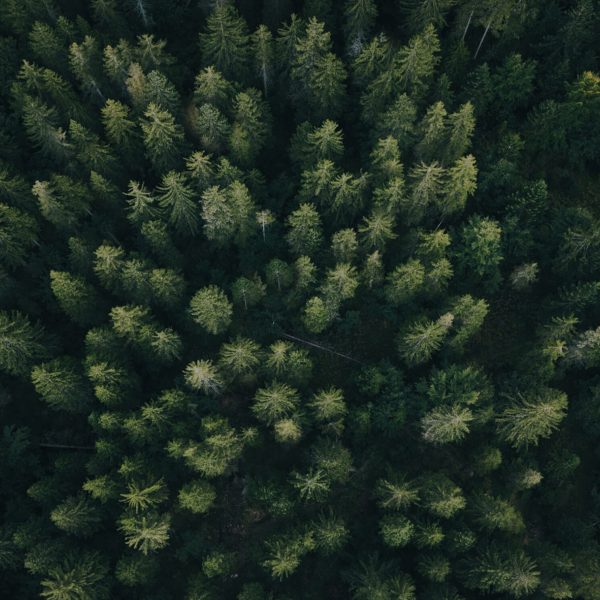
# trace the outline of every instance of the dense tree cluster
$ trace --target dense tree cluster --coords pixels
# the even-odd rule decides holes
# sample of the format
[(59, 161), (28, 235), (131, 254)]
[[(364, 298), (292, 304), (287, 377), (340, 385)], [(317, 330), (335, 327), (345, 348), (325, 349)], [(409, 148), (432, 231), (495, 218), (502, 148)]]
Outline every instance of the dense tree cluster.
[(600, 165), (599, 0), (1, 0), (0, 9), (0, 597), (63, 600), (238, 600), (347, 599), (363, 600), (600, 599), (600, 210), (597, 202)]

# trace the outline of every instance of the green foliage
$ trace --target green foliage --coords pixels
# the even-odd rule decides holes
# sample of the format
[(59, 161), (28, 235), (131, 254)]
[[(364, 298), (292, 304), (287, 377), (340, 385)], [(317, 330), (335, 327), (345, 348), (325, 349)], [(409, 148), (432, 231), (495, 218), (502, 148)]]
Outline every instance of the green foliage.
[(4, 204), (0, 204), (0, 259), (1, 263), (10, 269), (20, 266), (24, 263), (30, 249), (36, 242), (38, 228), (36, 222), (32, 217), (18, 209)]
[(153, 165), (159, 172), (163, 172), (169, 168), (175, 166), (179, 160), (179, 152), (183, 139), (183, 132), (181, 128), (176, 122), (172, 114), (166, 110), (162, 110), (156, 103), (150, 103), (144, 113), (144, 117), (141, 121), (141, 126), (146, 155)]
[(200, 34), (200, 48), (204, 63), (208, 66), (213, 65), (227, 77), (241, 78), (245, 76), (249, 60), (249, 37), (246, 23), (238, 14), (235, 8), (228, 2), (218, 2), (208, 18), (205, 32)]
[(43, 357), (48, 353), (43, 341), (43, 331), (39, 325), (32, 324), (26, 316), (18, 312), (10, 313), (0, 311), (0, 368), (6, 373), (14, 375), (25, 375), (35, 361)]
[(96, 509), (91, 500), (84, 496), (75, 497), (71, 496), (55, 508), (50, 514), (50, 519), (56, 527), (64, 531), (69, 534), (86, 537), (98, 530), (100, 523), (100, 517)]
[(195, 514), (202, 514), (208, 512), (214, 503), (217, 496), (213, 486), (205, 481), (199, 480), (184, 485), (179, 492), (178, 497), (179, 503), (182, 508), (190, 511)]
[(83, 326), (94, 323), (97, 319), (97, 311), (101, 303), (96, 290), (82, 278), (66, 272), (54, 271), (50, 271), (50, 286), (54, 295), (63, 311), (77, 323)]
[(32, 383), (39, 394), (54, 410), (61, 410), (74, 413), (86, 413), (90, 407), (90, 390), (77, 362), (70, 357), (66, 356), (55, 359), (50, 362), (35, 366), (31, 372)]
[(497, 424), (500, 435), (516, 448), (525, 447), (538, 444), (540, 439), (548, 437), (558, 426), (564, 417), (567, 406), (567, 398), (565, 393), (558, 390), (547, 388), (526, 395), (518, 394), (510, 405), (497, 416)]
[(232, 306), (224, 292), (216, 286), (208, 286), (195, 293), (190, 302), (190, 314), (193, 320), (200, 325), (210, 333), (214, 335), (224, 332), (228, 327), (231, 321), (232, 310)]
[(49, 600), (74, 600), (78, 598), (89, 598), (95, 600), (103, 600), (109, 597), (108, 568), (101, 556), (93, 553), (86, 553), (82, 555), (67, 556), (58, 567), (50, 569), (47, 576), (42, 582), (42, 589), (41, 596)]
[(127, 515), (120, 520), (119, 528), (125, 538), (125, 543), (130, 547), (141, 552), (145, 555), (165, 547), (169, 541), (170, 517), (165, 514), (149, 513), (140, 515)]
[(4, 0), (0, 2), (0, 372), (0, 594), (1, 598), (197, 600), (280, 600), (338, 598), (373, 600), (463, 600), (482, 597), (600, 600), (598, 437), (600, 430), (600, 221), (596, 199), (600, 166), (600, 90), (597, 1), (383, 0), (185, 0)]

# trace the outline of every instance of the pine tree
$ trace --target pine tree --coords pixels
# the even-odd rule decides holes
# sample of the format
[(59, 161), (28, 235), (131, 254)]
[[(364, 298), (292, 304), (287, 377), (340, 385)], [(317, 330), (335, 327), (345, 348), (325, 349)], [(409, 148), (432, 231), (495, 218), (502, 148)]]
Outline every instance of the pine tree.
[(0, 369), (6, 373), (13, 375), (27, 375), (34, 362), (45, 357), (48, 352), (48, 348), (43, 342), (43, 330), (40, 325), (32, 324), (26, 316), (18, 311), (10, 313), (2, 311), (0, 315)]
[(256, 392), (252, 409), (257, 418), (267, 424), (271, 425), (284, 418), (292, 415), (298, 407), (299, 399), (297, 391), (286, 384), (274, 383), (266, 388), (261, 388)]
[(525, 595), (529, 595), (537, 589), (540, 583), (540, 574), (534, 561), (521, 550), (507, 550), (490, 544), (466, 567), (466, 583), (469, 588), (479, 590), (483, 592), (507, 593), (518, 598)]
[(440, 160), (447, 140), (447, 113), (443, 103), (440, 101), (429, 107), (419, 126), (421, 139), (416, 148), (417, 155), (425, 164), (435, 160)]
[(180, 126), (176, 123), (174, 118), (168, 111), (162, 110), (155, 103), (150, 103), (147, 108), (141, 121), (141, 127), (143, 134), (146, 155), (153, 165), (159, 172), (163, 172), (177, 165), (180, 159), (179, 154), (183, 140), (183, 132)]
[(106, 175), (116, 170), (116, 158), (109, 147), (105, 144), (101, 142), (99, 137), (76, 121), (71, 120), (69, 124), (69, 138), (72, 142), (76, 158), (85, 169), (102, 175)]
[(302, 203), (300, 207), (293, 212), (288, 217), (287, 222), (289, 229), (288, 233), (286, 237), (291, 249), (295, 254), (311, 256), (317, 251), (322, 241), (322, 229), (320, 216), (314, 205), (306, 203)]
[(41, 583), (43, 590), (40, 595), (47, 600), (72, 600), (76, 598), (89, 598), (95, 600), (106, 600), (109, 596), (108, 566), (103, 558), (97, 553), (86, 552), (77, 554), (69, 553), (56, 567), (52, 567), (48, 572), (46, 577)]
[(400, 49), (394, 60), (395, 77), (400, 83), (402, 89), (409, 93), (413, 99), (419, 99), (424, 93), (430, 84), (436, 66), (439, 61), (438, 55), (440, 48), (439, 39), (434, 27), (429, 23), (421, 33), (410, 39), (408, 45)]
[(355, 257), (358, 247), (357, 237), (354, 229), (348, 228), (336, 232), (332, 237), (331, 246), (331, 250), (335, 259), (338, 263), (342, 262), (351, 263)]
[(123, 532), (126, 544), (133, 549), (138, 550), (145, 555), (151, 552), (162, 549), (169, 543), (170, 517), (168, 514), (147, 513), (139, 516), (131, 515), (123, 517), (120, 521), (119, 529)]
[(217, 494), (213, 486), (209, 483), (203, 480), (197, 480), (186, 484), (180, 489), (178, 496), (178, 500), (181, 507), (195, 514), (204, 514), (209, 511), (217, 498)]
[(347, 412), (347, 408), (343, 396), (342, 391), (334, 388), (322, 391), (314, 395), (309, 405), (313, 411), (315, 420), (323, 427), (329, 430), (340, 432), (343, 425), (343, 419)]
[(194, 87), (194, 101), (199, 106), (206, 104), (212, 105), (220, 110), (225, 110), (229, 108), (233, 93), (233, 85), (213, 66), (208, 66), (198, 73), (195, 78)]
[(449, 115), (448, 120), (448, 125), (449, 133), (448, 142), (445, 148), (445, 158), (446, 164), (451, 164), (463, 156), (470, 146), (471, 140), (475, 126), (474, 109), (471, 103), (467, 102), (456, 112)]
[(63, 162), (71, 153), (71, 147), (67, 140), (66, 133), (62, 128), (58, 126), (58, 118), (56, 110), (48, 106), (36, 98), (25, 96), (23, 100), (22, 108), (23, 114), (23, 122), (26, 133), (33, 145), (45, 155), (59, 162)]
[(126, 586), (142, 586), (152, 584), (156, 578), (157, 566), (156, 557), (137, 554), (130, 554), (122, 557), (117, 563), (115, 567), (115, 575), (118, 581)]
[(36, 221), (28, 214), (16, 208), (0, 203), (0, 262), (10, 269), (23, 265), (32, 245), (37, 244), (38, 227)]
[(370, 215), (364, 218), (358, 229), (364, 243), (367, 248), (383, 251), (387, 242), (392, 240), (398, 236), (394, 233), (395, 225), (395, 218), (384, 209), (378, 207), (374, 209)]
[(149, 72), (145, 79), (143, 94), (143, 99), (144, 109), (149, 103), (153, 103), (158, 107), (175, 115), (179, 109), (181, 102), (180, 96), (172, 83), (159, 71), (154, 70)]
[(446, 24), (445, 16), (448, 11), (456, 4), (456, 0), (403, 0), (401, 5), (403, 10), (408, 13), (408, 20), (411, 31), (420, 31), (430, 23), (438, 27), (440, 27)]
[(441, 205), (441, 211), (443, 215), (449, 214), (463, 210), (469, 196), (473, 195), (476, 190), (477, 168), (475, 159), (471, 154), (458, 159), (452, 167), (448, 169), (448, 181), (446, 185), (446, 190)]
[(91, 402), (91, 395), (89, 387), (75, 359), (65, 356), (34, 367), (31, 373), (32, 382), (37, 392), (52, 409), (79, 414), (88, 412)]
[(265, 273), (267, 282), (270, 286), (277, 289), (277, 292), (281, 292), (285, 288), (289, 287), (293, 281), (293, 272), (289, 265), (283, 260), (275, 258), (273, 259), (267, 264)]
[(235, 223), (233, 209), (228, 201), (225, 191), (218, 186), (212, 186), (203, 193), (201, 200), (202, 214), (202, 218), (204, 222), (203, 229), (204, 233), (209, 240), (219, 243), (223, 245), (230, 242), (235, 230)]
[(115, 147), (124, 149), (125, 153), (133, 151), (136, 147), (137, 135), (138, 135), (135, 122), (129, 118), (130, 111), (126, 105), (116, 100), (108, 99), (101, 111), (103, 125), (108, 139)]
[(259, 276), (256, 275), (251, 278), (241, 277), (236, 280), (232, 286), (232, 295), (234, 303), (235, 304), (243, 305), (245, 310), (260, 304), (266, 293), (266, 287)]
[(86, 35), (81, 43), (73, 42), (69, 48), (69, 65), (72, 72), (78, 79), (83, 92), (90, 95), (95, 101), (104, 103), (105, 99), (104, 94), (101, 89), (102, 83), (100, 79), (102, 60), (100, 49), (96, 38)]
[(348, 0), (345, 4), (344, 10), (345, 26), (349, 49), (350, 54), (354, 56), (358, 54), (371, 33), (378, 11), (375, 0)]
[(404, 335), (399, 338), (399, 350), (402, 357), (409, 365), (418, 365), (430, 359), (434, 352), (439, 349), (451, 326), (454, 318), (452, 314), (448, 313), (443, 315), (436, 321), (421, 320), (416, 322), (409, 327)]
[(410, 520), (402, 515), (392, 514), (384, 516), (381, 520), (379, 531), (384, 543), (392, 548), (399, 548), (407, 545), (412, 538), (414, 527)]
[(121, 494), (121, 502), (125, 504), (127, 508), (136, 514), (157, 508), (166, 498), (168, 494), (164, 481), (159, 480), (151, 483), (149, 482), (138, 483), (140, 482), (129, 482), (126, 493)]
[(489, 305), (484, 299), (476, 299), (469, 295), (465, 295), (456, 299), (450, 306), (450, 312), (454, 316), (453, 327), (453, 332), (448, 342), (448, 346), (455, 351), (459, 352), (463, 351), (467, 341), (477, 333), (483, 324), (489, 310)]
[(219, 363), (220, 371), (229, 375), (233, 378), (240, 376), (247, 376), (253, 374), (259, 365), (261, 358), (259, 344), (251, 339), (238, 337), (231, 342), (223, 344), (219, 353)]
[(207, 152), (222, 153), (231, 134), (231, 128), (230, 124), (226, 118), (218, 108), (210, 104), (203, 104), (198, 108), (195, 124), (195, 129), (203, 147)]
[(490, 531), (497, 530), (504, 531), (510, 534), (517, 534), (524, 530), (525, 525), (521, 516), (517, 509), (507, 500), (484, 493), (478, 493), (471, 501), (469, 507), (473, 514), (475, 522), (483, 529)]
[(30, 49), (36, 59), (47, 66), (60, 72), (64, 72), (67, 66), (68, 55), (66, 46), (58, 31), (47, 23), (42, 21), (36, 21), (32, 26), (28, 35), (28, 41)]
[(254, 58), (254, 62), (256, 73), (262, 83), (265, 99), (269, 94), (269, 86), (273, 77), (274, 69), (274, 46), (273, 37), (268, 27), (264, 25), (260, 25), (251, 37), (252, 49), (251, 53)]
[(501, 244), (502, 229), (497, 222), (488, 218), (484, 218), (474, 214), (462, 228), (462, 236), (458, 266), (463, 273), (470, 273), (476, 275), (479, 279), (484, 281), (487, 287), (492, 290), (497, 287), (501, 279), (499, 266), (503, 259)]
[(331, 51), (331, 35), (325, 31), (323, 24), (313, 17), (308, 21), (305, 34), (296, 41), (294, 49), (294, 56), (291, 69), (291, 76), (298, 88), (296, 101), (298, 108), (305, 102), (311, 117), (318, 119), (336, 116), (341, 109), (345, 93), (344, 81), (346, 77), (346, 73), (342, 63)]
[(436, 444), (442, 444), (462, 441), (469, 432), (470, 424), (474, 418), (472, 412), (467, 408), (455, 405), (450, 407), (439, 407), (434, 409), (425, 415), (421, 421), (422, 436), (427, 441)]
[(236, 95), (233, 104), (234, 121), (229, 138), (229, 146), (233, 158), (241, 165), (253, 165), (265, 144), (270, 130), (270, 117), (268, 106), (261, 97), (260, 93), (253, 89), (249, 89)]
[(161, 184), (157, 189), (159, 193), (158, 201), (161, 208), (167, 212), (169, 216), (169, 221), (176, 229), (180, 233), (188, 235), (195, 235), (199, 226), (199, 218), (197, 205), (193, 198), (193, 193), (187, 184), (185, 174), (171, 171), (163, 176)]
[(50, 517), (55, 526), (69, 534), (83, 537), (87, 537), (99, 529), (101, 520), (97, 510), (92, 501), (86, 496), (81, 495), (70, 497), (60, 504), (51, 512)]
[(425, 270), (421, 262), (417, 259), (411, 259), (405, 263), (397, 266), (386, 278), (387, 283), (385, 289), (386, 298), (390, 304), (397, 305), (411, 301), (422, 289), (425, 279)]
[(199, 39), (203, 61), (206, 66), (214, 65), (225, 77), (235, 79), (242, 79), (246, 76), (250, 57), (249, 38), (246, 22), (238, 14), (236, 9), (228, 2), (218, 2), (208, 18), (206, 25), (206, 32), (200, 34)]
[(52, 175), (50, 181), (36, 181), (32, 188), (33, 195), (37, 198), (40, 211), (43, 217), (59, 229), (71, 229), (86, 215), (90, 214), (89, 207), (88, 192), (82, 184), (64, 175)]
[(192, 362), (187, 365), (184, 371), (184, 376), (186, 384), (194, 390), (200, 391), (206, 394), (219, 394), (223, 387), (223, 381), (215, 365), (209, 360), (198, 360)]
[(315, 296), (307, 301), (303, 310), (302, 321), (307, 330), (312, 333), (322, 333), (331, 323), (337, 315), (337, 306), (330, 303), (326, 303), (321, 297)]
[(425, 478), (421, 487), (421, 494), (423, 505), (429, 512), (438, 517), (446, 519), (450, 519), (458, 512), (463, 510), (466, 506), (466, 502), (461, 488), (452, 482), (449, 478), (442, 474), (434, 474), (423, 477)]
[(125, 260), (125, 253), (122, 248), (103, 244), (96, 249), (95, 254), (94, 271), (103, 287), (109, 290), (114, 290), (120, 287)]
[(382, 257), (380, 252), (377, 249), (366, 257), (361, 275), (361, 279), (368, 289), (372, 289), (383, 281), (384, 277), (384, 271)]
[(503, 410), (496, 418), (499, 432), (504, 439), (516, 448), (526, 447), (530, 445), (537, 445), (539, 440), (550, 436), (564, 418), (567, 405), (567, 397), (565, 393), (554, 389), (548, 388), (538, 392), (525, 395), (519, 393), (514, 399), (512, 405)]
[(403, 211), (411, 224), (420, 223), (430, 205), (435, 205), (443, 192), (443, 187), (445, 171), (436, 161), (428, 165), (422, 163), (412, 168), (409, 175), (412, 181), (410, 199), (406, 206), (403, 206)]
[(210, 333), (214, 335), (224, 332), (230, 325), (233, 308), (226, 295), (221, 289), (216, 286), (212, 285), (201, 289), (193, 296), (190, 302), (190, 314), (193, 320), (200, 325)]

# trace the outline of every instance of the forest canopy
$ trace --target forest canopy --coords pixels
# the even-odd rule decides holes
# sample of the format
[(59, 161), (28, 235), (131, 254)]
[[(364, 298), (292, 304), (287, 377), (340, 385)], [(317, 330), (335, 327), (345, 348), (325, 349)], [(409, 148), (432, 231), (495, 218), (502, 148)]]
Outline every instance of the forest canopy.
[(600, 64), (600, 3), (589, 0), (1, 0), (0, 22), (0, 598), (59, 600), (361, 600), (600, 599)]

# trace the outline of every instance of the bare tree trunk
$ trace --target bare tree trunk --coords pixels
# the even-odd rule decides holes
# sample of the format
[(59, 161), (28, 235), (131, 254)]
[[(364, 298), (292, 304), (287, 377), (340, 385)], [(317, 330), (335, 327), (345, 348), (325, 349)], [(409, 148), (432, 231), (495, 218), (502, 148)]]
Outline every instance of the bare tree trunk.
[(330, 353), (345, 359), (361, 365), (366, 366), (364, 363), (350, 356), (336, 351), (309, 340), (306, 340), (284, 332), (279, 335), (286, 338), (323, 351)]
[(136, 6), (138, 14), (139, 14), (143, 22), (145, 27), (149, 26), (148, 25), (148, 19), (146, 11), (144, 4), (144, 0), (137, 0)]
[(268, 88), (268, 79), (266, 66), (264, 63), (261, 70), (262, 71), (262, 75), (263, 83), (265, 98), (267, 98), (268, 92), (267, 94)]
[(464, 42), (467, 32), (470, 26), (474, 11), (472, 10), (470, 14), (465, 28), (462, 37), (462, 41)]
[(92, 451), (96, 450), (94, 446), (65, 445), (62, 444), (40, 443), (39, 446), (41, 448), (58, 449), (73, 450)]
[(487, 25), (483, 35), (478, 46), (475, 54), (474, 57), (476, 59), (484, 41), (490, 28), (492, 21), (491, 17), (490, 20)]

